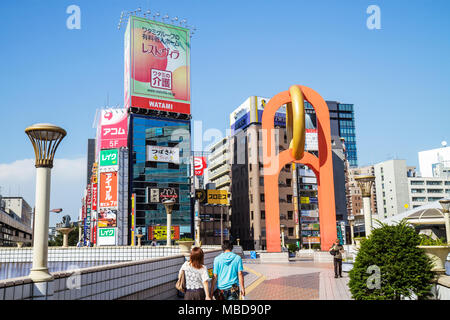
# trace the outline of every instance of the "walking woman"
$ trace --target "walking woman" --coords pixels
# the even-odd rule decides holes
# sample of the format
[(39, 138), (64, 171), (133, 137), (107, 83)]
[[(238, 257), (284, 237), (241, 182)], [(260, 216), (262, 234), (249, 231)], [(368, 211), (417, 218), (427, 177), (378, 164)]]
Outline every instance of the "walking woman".
[(180, 278), (183, 271), (184, 273), (186, 284), (186, 291), (184, 297), (185, 300), (211, 300), (208, 280), (209, 278), (207, 269), (204, 265), (204, 253), (202, 249), (198, 247), (191, 249), (190, 260), (185, 262), (182, 266), (179, 272), (178, 278)]

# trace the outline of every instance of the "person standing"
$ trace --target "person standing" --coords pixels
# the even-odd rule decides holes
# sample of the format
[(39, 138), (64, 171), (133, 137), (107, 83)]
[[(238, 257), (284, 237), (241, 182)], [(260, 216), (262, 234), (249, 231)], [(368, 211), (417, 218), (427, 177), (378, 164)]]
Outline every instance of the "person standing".
[(190, 259), (183, 264), (179, 272), (178, 278), (180, 278), (183, 271), (185, 273), (186, 291), (184, 296), (184, 300), (211, 300), (209, 292), (209, 275), (207, 269), (204, 265), (204, 253), (202, 249), (198, 247), (196, 247), (191, 250)]
[[(218, 256), (214, 259), (213, 276), (211, 287), (211, 295), (215, 297), (216, 300), (239, 300), (239, 292), (244, 298), (245, 294), (243, 270), (242, 258), (232, 252), (233, 246), (231, 242), (225, 239), (222, 246), (223, 253)], [(216, 282), (217, 284), (217, 290), (215, 290)]]
[(82, 240), (80, 239), (77, 244), (77, 247), (82, 247), (83, 245)]
[(334, 255), (334, 266), (335, 278), (342, 277), (342, 254), (344, 253), (344, 249), (342, 245), (340, 244), (340, 240), (336, 239), (335, 243), (333, 245), (329, 250), (332, 255)]

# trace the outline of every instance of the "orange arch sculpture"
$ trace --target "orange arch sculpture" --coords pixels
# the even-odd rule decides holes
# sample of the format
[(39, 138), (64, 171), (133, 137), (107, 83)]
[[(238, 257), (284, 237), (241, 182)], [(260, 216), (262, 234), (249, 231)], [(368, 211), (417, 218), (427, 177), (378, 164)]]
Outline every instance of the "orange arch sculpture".
[[(318, 157), (301, 149), (301, 158), (297, 161), (292, 154), (292, 143), (289, 149), (276, 154), (274, 139), (274, 119), (275, 113), (282, 105), (291, 103), (290, 91), (284, 91), (272, 97), (265, 107), (262, 115), (264, 174), (264, 183), (266, 218), (266, 243), (268, 252), (281, 252), (280, 227), (278, 178), (281, 169), (287, 164), (294, 162), (306, 165), (313, 170), (317, 178), (318, 190), (319, 219), (322, 250), (328, 250), (337, 237), (333, 172), (331, 142), (331, 135), (329, 111), (326, 102), (316, 91), (308, 87), (297, 85), (304, 97), (315, 109), (318, 129)], [(290, 89), (296, 89), (293, 85)]]

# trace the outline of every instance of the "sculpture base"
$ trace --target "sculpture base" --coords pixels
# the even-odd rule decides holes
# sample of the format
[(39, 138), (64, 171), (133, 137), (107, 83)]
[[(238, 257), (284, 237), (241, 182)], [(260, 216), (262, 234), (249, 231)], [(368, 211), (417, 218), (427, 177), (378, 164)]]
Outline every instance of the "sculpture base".
[(53, 276), (49, 273), (48, 268), (34, 268), (36, 269), (31, 269), (30, 272), (29, 276), (33, 282), (44, 282), (49, 281), (53, 279)]
[(289, 263), (289, 256), (288, 252), (260, 252), (259, 254), (261, 263)]

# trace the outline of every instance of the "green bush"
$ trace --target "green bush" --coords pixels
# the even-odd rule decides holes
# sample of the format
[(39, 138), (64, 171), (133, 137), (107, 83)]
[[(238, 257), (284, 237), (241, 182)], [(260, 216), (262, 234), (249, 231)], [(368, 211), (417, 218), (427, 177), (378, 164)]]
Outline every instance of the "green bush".
[(432, 238), (424, 234), (421, 234), (420, 237), (421, 238), (420, 245), (427, 246), (440, 246), (447, 245), (445, 238), (436, 239), (432, 239)]
[(293, 244), (291, 243), (287, 245), (288, 247), (288, 251), (294, 253), (299, 250), (299, 249), (296, 244)]
[(186, 238), (188, 237), (184, 238), (181, 238), (177, 241), (195, 241), (191, 238)]
[[(399, 300), (403, 297), (411, 298), (415, 296), (419, 299), (426, 299), (430, 297), (431, 283), (433, 277), (431, 260), (426, 256), (423, 250), (417, 247), (421, 242), (421, 237), (403, 220), (399, 224), (392, 226), (380, 223), (380, 228), (374, 229), (368, 239), (362, 240), (353, 268), (350, 272), (349, 287), (353, 298), (357, 300)], [(380, 271), (379, 286), (374, 286), (375, 282), (373, 266), (377, 266)]]

